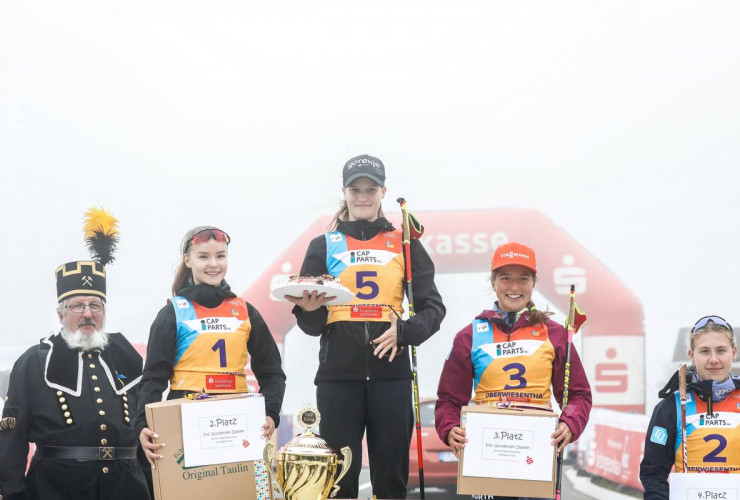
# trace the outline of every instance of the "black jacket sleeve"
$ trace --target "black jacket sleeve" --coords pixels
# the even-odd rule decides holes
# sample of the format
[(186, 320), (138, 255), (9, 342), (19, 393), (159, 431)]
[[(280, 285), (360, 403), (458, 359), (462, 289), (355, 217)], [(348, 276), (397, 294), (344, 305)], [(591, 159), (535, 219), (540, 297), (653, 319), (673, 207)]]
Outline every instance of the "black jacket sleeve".
[(251, 368), (255, 375), (260, 388), (260, 392), (264, 395), (266, 408), (266, 415), (272, 418), (277, 428), (280, 421), (280, 411), (284, 395), (286, 377), (282, 368), (281, 357), (276, 343), (264, 320), (258, 311), (251, 304), (247, 303), (247, 307), (251, 326), (251, 330), (247, 345), (251, 360)]
[(13, 500), (30, 498), (25, 484), (25, 474), (28, 452), (30, 417), (33, 412), (29, 406), (31, 402), (29, 396), (33, 391), (29, 384), (29, 375), (37, 370), (42, 373), (41, 365), (35, 367), (38, 357), (35, 351), (29, 350), (17, 360), (11, 372), (7, 396), (2, 416), (8, 428), (0, 430), (0, 495), (5, 499)]
[[(320, 276), (327, 273), (326, 262), (326, 243), (325, 236), (322, 235), (313, 239), (310, 243), (303, 262), (300, 273), (301, 276)], [(326, 306), (323, 306), (314, 311), (305, 312), (298, 306), (294, 306), (292, 312), (296, 318), (297, 324), (302, 331), (307, 334), (313, 336), (320, 336), (322, 333), (328, 318), (328, 310)]]
[(401, 326), (398, 330), (398, 344), (418, 346), (439, 330), (442, 321), (446, 314), (446, 310), (441, 297), (434, 282), (435, 271), (433, 262), (419, 240), (411, 240), (410, 245), (412, 276), (412, 282), (413, 303), (415, 315), (407, 320), (397, 323)]
[(139, 385), (139, 398), (137, 408), (137, 415), (134, 426), (137, 438), (146, 424), (145, 408), (146, 404), (161, 401), (163, 393), (166, 389), (173, 373), (173, 364), (175, 356), (176, 333), (177, 329), (174, 308), (168, 304), (160, 310), (151, 327), (147, 347), (147, 354), (142, 379)]
[[(675, 461), (675, 452), (677, 417), (675, 397), (670, 397), (661, 401), (655, 408), (649, 424), (645, 439), (644, 454), (640, 467), (640, 481), (645, 489), (644, 500), (669, 500), (668, 476)], [(665, 431), (665, 439), (662, 438)], [(666, 444), (661, 444), (664, 440)]]

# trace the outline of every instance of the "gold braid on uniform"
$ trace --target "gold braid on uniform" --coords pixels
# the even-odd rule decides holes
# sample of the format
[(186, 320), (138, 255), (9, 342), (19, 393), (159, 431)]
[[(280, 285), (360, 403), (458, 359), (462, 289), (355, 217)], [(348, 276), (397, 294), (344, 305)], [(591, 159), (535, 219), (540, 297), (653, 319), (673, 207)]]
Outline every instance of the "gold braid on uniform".
[(8, 417), (0, 419), (0, 431), (5, 430), (9, 430), (14, 428), (16, 424), (16, 419), (13, 417)]
[(97, 261), (101, 266), (105, 266), (114, 260), (114, 253), (117, 247), (119, 241), (118, 220), (101, 208), (91, 208), (85, 213), (84, 232), (86, 243), (93, 259)]

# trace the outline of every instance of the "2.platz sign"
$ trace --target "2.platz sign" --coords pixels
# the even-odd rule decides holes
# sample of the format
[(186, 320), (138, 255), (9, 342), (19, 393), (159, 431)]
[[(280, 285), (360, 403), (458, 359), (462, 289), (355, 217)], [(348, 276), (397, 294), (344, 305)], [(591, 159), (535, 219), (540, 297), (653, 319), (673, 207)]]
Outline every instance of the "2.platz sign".
[[(579, 305), (590, 317), (583, 331), (583, 361), (592, 387), (594, 406), (644, 414), (644, 335), (642, 306), (635, 295), (610, 271), (563, 230), (538, 211), (522, 209), (493, 210), (416, 213), (426, 228), (421, 241), (434, 260), (437, 273), (481, 272), (489, 270), (491, 255), (497, 246), (508, 241), (520, 241), (533, 247), (537, 253), (538, 277), (537, 290), (562, 311), (567, 311), (570, 285), (575, 284)], [(310, 240), (326, 230), (329, 220), (328, 216), (319, 219), (273, 262), (242, 295), (257, 307), (269, 325), (278, 343), (282, 343), (285, 335), (295, 324), (289, 303), (275, 301), (269, 293), (273, 285), (298, 272)], [(400, 228), (400, 214), (389, 214), (389, 219)]]

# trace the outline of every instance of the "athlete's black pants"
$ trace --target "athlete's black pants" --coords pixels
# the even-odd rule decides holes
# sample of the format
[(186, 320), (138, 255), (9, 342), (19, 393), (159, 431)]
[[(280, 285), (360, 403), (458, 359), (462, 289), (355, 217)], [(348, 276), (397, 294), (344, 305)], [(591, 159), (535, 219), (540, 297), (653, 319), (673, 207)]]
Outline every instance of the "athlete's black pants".
[(320, 434), (334, 451), (341, 456), (340, 449), (349, 445), (353, 455), (351, 467), (346, 476), (339, 482), (340, 490), (336, 498), (359, 498), (359, 477), (362, 466), (362, 439), (366, 429), (371, 479), (373, 491), (364, 497), (376, 495), (378, 499), (406, 499), (409, 468), (409, 449), (413, 426), (412, 382), (408, 379), (387, 380), (319, 382), (317, 386), (317, 404), (321, 415)]

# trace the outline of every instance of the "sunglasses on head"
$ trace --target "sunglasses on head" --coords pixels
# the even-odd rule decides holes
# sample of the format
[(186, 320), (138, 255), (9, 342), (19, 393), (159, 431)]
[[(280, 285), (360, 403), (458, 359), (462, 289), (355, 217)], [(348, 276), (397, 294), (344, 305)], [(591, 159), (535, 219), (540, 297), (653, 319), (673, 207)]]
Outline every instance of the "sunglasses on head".
[(217, 229), (206, 229), (193, 235), (186, 243), (183, 253), (187, 253), (187, 251), (192, 244), (197, 244), (206, 242), (213, 239), (219, 242), (223, 242), (230, 243), (230, 237), (224, 231)]
[(692, 334), (697, 330), (704, 328), (708, 323), (710, 321), (717, 325), (724, 327), (734, 333), (731, 325), (727, 321), (720, 317), (711, 315), (703, 317), (697, 321), (691, 331)]

